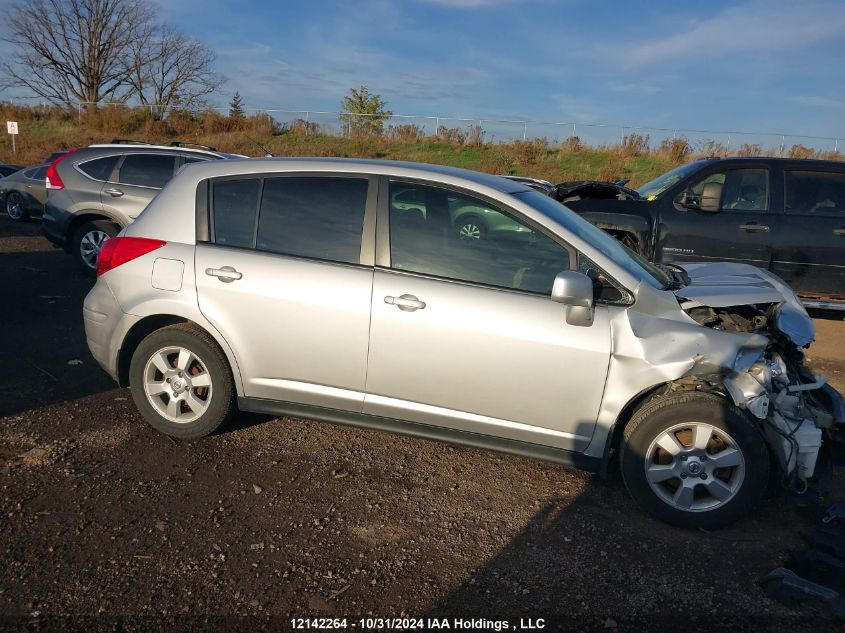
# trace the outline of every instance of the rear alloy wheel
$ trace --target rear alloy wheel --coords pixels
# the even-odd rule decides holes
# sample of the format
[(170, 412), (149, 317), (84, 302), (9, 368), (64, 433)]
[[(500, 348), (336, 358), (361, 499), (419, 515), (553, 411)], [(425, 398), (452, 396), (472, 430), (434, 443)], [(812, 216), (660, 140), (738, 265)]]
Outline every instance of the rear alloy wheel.
[(185, 439), (195, 439), (212, 433), (226, 421), (235, 410), (235, 394), (231, 372), (224, 354), (206, 333), (187, 325), (176, 325), (157, 330), (142, 341), (133, 355), (130, 366), (130, 383), (133, 400), (145, 419), (155, 428), (169, 435)]
[(620, 458), (623, 476), (628, 490), (641, 506), (659, 519), (678, 526), (692, 528), (714, 528), (733, 522), (746, 513), (761, 497), (768, 481), (769, 457), (765, 441), (752, 421), (726, 398), (713, 394), (690, 392), (655, 398), (636, 413), (625, 430)]
[(96, 272), (98, 256), (104, 242), (118, 233), (120, 228), (110, 222), (103, 220), (96, 220), (84, 224), (75, 232), (72, 247), (73, 254), (79, 266), (86, 273), (93, 276)]
[(5, 207), (8, 217), (15, 221), (20, 221), (25, 220), (28, 216), (23, 196), (19, 192), (13, 191), (7, 194), (5, 201)]

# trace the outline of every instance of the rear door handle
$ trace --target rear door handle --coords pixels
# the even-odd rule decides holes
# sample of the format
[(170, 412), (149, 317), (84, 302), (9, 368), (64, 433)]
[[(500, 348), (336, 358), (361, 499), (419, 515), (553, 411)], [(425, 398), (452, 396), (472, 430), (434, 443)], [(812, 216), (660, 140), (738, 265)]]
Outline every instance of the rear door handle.
[(751, 222), (751, 223), (740, 225), (739, 228), (747, 232), (753, 233), (762, 232), (769, 232), (770, 228), (766, 225), (759, 224), (755, 222)]
[(837, 229), (833, 229), (834, 234), (841, 237), (845, 237), (845, 227)]
[(113, 197), (120, 197), (124, 195), (124, 193), (122, 190), (115, 188), (111, 188), (109, 189), (105, 189), (104, 192)]
[(401, 311), (414, 311), (418, 309), (423, 309), (426, 307), (426, 303), (419, 300), (416, 296), (408, 294), (404, 294), (398, 297), (390, 296), (386, 296), (384, 300), (386, 304), (397, 306)]
[(242, 279), (242, 274), (230, 266), (224, 266), (220, 268), (206, 268), (205, 272), (206, 275), (218, 278), (221, 282), (230, 283), (234, 281)]

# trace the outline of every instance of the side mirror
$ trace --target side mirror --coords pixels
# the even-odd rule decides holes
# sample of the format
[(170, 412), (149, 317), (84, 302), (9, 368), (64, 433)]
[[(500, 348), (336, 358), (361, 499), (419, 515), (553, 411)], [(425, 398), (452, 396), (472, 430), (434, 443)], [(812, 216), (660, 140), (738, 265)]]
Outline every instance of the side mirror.
[(703, 188), (699, 208), (701, 211), (710, 212), (718, 212), (720, 208), (723, 184), (716, 182), (705, 183)]
[(580, 272), (572, 271), (562, 271), (555, 277), (551, 294), (551, 301), (566, 305), (566, 320), (568, 324), (576, 326), (592, 326), (594, 315), (594, 296), (593, 281), (586, 275)]

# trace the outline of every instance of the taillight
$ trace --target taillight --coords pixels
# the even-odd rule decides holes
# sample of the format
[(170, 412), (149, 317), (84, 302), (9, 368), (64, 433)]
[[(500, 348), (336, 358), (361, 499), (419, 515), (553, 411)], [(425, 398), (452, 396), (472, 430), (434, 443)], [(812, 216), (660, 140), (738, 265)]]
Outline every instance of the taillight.
[(46, 189), (59, 190), (64, 188), (64, 184), (58, 173), (57, 167), (58, 163), (77, 151), (78, 151), (78, 147), (65, 153), (53, 160), (51, 164), (47, 167), (45, 184)]
[(165, 245), (166, 241), (146, 238), (128, 237), (113, 237), (104, 242), (98, 255), (97, 266), (97, 277), (110, 270), (159, 248)]

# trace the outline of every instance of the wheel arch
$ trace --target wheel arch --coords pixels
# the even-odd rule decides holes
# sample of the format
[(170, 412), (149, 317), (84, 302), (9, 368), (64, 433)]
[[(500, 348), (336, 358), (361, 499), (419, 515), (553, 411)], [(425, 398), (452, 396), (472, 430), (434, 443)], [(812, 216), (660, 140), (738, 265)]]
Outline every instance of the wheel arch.
[(101, 211), (96, 211), (92, 210), (83, 212), (78, 214), (74, 214), (68, 225), (67, 235), (70, 240), (79, 228), (85, 223), (93, 221), (104, 220), (112, 223), (119, 227), (119, 230), (123, 230), (125, 227), (122, 223), (113, 217)]
[(208, 328), (187, 317), (176, 314), (154, 314), (142, 318), (131, 326), (124, 337), (117, 355), (117, 379), (120, 386), (125, 387), (129, 385), (129, 370), (132, 357), (139, 344), (149, 335), (156, 331), (169, 326), (179, 324), (184, 324), (207, 334), (218, 346), (222, 351), (228, 362), (235, 384), (236, 391), (239, 395), (243, 394), (242, 382), (238, 363), (229, 346), (213, 328)]
[(721, 397), (733, 403), (729, 396), (717, 388), (699, 389), (699, 386), (705, 384), (694, 377), (686, 377), (679, 379), (653, 385), (641, 391), (628, 401), (620, 412), (606, 437), (603, 455), (602, 473), (605, 473), (613, 455), (618, 456), (620, 445), (625, 429), (637, 411), (652, 399), (681, 391), (701, 391)]

